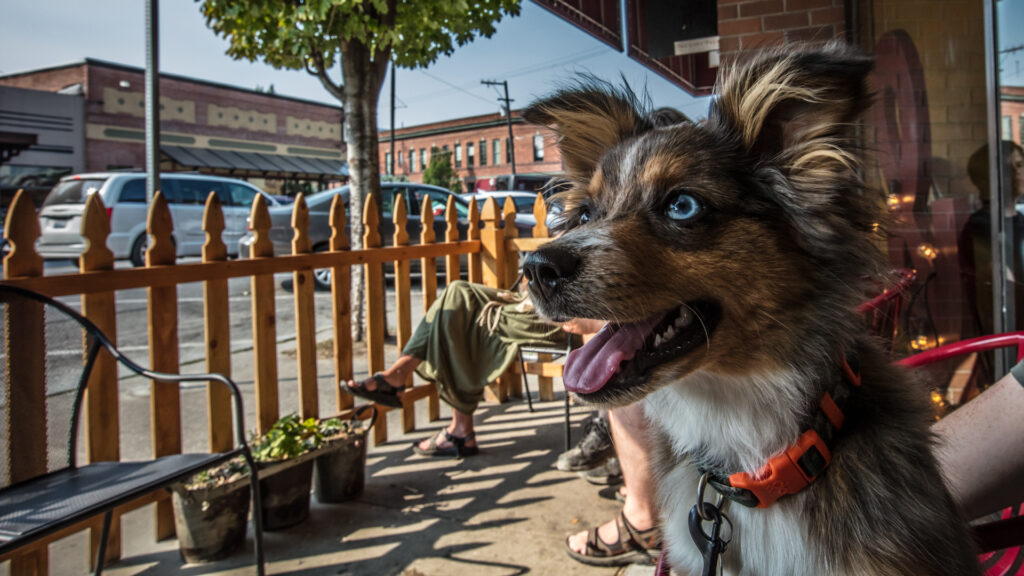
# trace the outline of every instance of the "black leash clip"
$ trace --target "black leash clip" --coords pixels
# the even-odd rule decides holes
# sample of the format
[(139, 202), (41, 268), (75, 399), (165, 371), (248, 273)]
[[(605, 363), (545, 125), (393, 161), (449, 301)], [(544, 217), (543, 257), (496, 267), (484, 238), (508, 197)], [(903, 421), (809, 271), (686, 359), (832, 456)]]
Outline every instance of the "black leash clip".
[[(694, 542), (702, 556), (704, 563), (702, 576), (714, 576), (718, 573), (719, 561), (731, 539), (732, 533), (732, 527), (731, 522), (721, 509), (723, 499), (719, 498), (718, 505), (704, 501), (703, 494), (707, 479), (707, 473), (701, 479), (698, 490), (698, 500), (689, 513), (688, 522), (689, 531)], [(711, 522), (711, 533), (704, 532), (703, 522)], [(726, 533), (723, 537), (723, 525), (727, 525)]]

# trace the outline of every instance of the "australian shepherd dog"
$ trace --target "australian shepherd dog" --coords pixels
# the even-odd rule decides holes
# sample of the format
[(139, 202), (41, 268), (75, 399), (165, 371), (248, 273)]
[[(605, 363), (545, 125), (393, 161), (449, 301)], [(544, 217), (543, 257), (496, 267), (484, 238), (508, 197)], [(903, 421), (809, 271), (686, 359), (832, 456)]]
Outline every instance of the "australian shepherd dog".
[[(660, 511), (668, 561), (678, 573), (699, 573), (704, 563), (690, 531), (692, 510), (712, 521), (724, 513), (721, 540), (732, 538), (720, 560), (726, 574), (801, 575), (836, 574), (970, 574), (979, 572), (969, 533), (940, 475), (929, 430), (934, 414), (923, 388), (890, 360), (854, 310), (885, 271), (879, 223), (885, 202), (862, 181), (856, 119), (871, 103), (867, 81), (873, 59), (833, 42), (823, 46), (794, 46), (753, 56), (724, 75), (706, 122), (673, 124), (642, 106), (632, 90), (588, 78), (530, 105), (524, 117), (556, 131), (570, 186), (556, 197), (567, 232), (529, 256), (525, 268), (536, 309), (556, 322), (575, 317), (607, 320), (607, 326), (572, 357), (565, 371), (565, 386), (586, 401), (619, 407), (643, 399), (655, 429)], [(703, 521), (698, 528), (707, 536), (714, 526)], [(716, 492), (728, 498), (714, 510)], [(707, 505), (696, 506), (699, 488)]]

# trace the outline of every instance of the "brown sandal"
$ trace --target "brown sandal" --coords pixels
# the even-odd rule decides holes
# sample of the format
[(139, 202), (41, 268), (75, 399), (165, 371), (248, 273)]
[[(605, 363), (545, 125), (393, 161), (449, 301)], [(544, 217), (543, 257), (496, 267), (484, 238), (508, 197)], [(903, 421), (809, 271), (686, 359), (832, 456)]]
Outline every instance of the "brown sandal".
[(565, 548), (570, 557), (582, 563), (597, 566), (623, 566), (636, 563), (645, 564), (656, 562), (661, 548), (661, 530), (656, 526), (644, 531), (636, 530), (621, 512), (616, 520), (618, 531), (618, 541), (609, 544), (600, 539), (596, 526), (589, 531), (584, 553), (575, 552), (569, 545), (569, 538), (565, 542)]

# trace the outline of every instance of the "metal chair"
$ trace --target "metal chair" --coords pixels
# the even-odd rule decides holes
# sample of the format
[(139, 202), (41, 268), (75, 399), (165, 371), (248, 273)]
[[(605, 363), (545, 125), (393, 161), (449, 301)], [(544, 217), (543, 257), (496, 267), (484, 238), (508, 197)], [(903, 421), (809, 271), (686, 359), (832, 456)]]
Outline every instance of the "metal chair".
[[(968, 354), (993, 350), (999, 348), (1016, 347), (1016, 356), (1018, 362), (1024, 359), (1024, 332), (1013, 332), (969, 339), (945, 345), (903, 359), (898, 362), (905, 366), (914, 368)], [(1024, 545), (1024, 516), (1019, 515), (1024, 505), (1017, 505), (1003, 511), (1001, 519), (971, 526), (975, 541), (982, 552), (991, 552)], [(965, 388), (959, 402), (965, 402), (970, 398), (969, 389)], [(1024, 553), (1024, 550), (1018, 550), (1017, 554)]]
[[(259, 574), (264, 575), (263, 545), (258, 471), (245, 438), (244, 413), (240, 391), (233, 381), (221, 374), (201, 374), (183, 375), (154, 372), (139, 366), (123, 355), (92, 322), (61, 302), (28, 290), (8, 285), (0, 285), (0, 302), (7, 307), (37, 305), (54, 311), (78, 325), (88, 338), (85, 359), (78, 379), (71, 411), (66, 466), (0, 489), (0, 555), (23, 547), (99, 514), (104, 514), (95, 574), (101, 575), (114, 508), (144, 495), (187, 479), (196, 473), (240, 455), (247, 461), (250, 473), (256, 560)], [(77, 462), (79, 422), (87, 384), (100, 349), (105, 349), (121, 364), (138, 375), (167, 382), (211, 381), (220, 383), (229, 389), (233, 398), (236, 448), (222, 453), (175, 454), (147, 461), (131, 461), (97, 462), (79, 466)], [(68, 322), (52, 322), (64, 331)], [(6, 381), (6, 387), (18, 387), (18, 382)], [(19, 359), (11, 357), (8, 361), (14, 363)], [(8, 332), (6, 338), (17, 336)]]
[[(577, 337), (569, 332), (565, 347), (548, 347), (522, 346), (519, 350), (519, 358), (525, 394), (528, 402), (529, 411), (534, 412), (528, 381), (527, 364), (524, 354), (550, 355), (553, 361), (566, 356), (579, 344)], [(565, 449), (569, 450), (571, 446), (570, 396), (566, 390), (564, 402), (565, 406)]]

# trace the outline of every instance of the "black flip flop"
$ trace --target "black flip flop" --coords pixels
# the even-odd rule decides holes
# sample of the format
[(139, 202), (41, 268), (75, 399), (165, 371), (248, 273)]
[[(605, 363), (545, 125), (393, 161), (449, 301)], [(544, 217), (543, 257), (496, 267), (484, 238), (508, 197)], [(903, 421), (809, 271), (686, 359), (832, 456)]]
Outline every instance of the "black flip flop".
[[(397, 394), (402, 390), (393, 386), (388, 383), (380, 372), (374, 374), (369, 378), (358, 383), (357, 386), (351, 386), (346, 383), (343, 388), (352, 395), (367, 399), (382, 405), (395, 408), (399, 408), (403, 406), (401, 399)], [(365, 384), (370, 380), (376, 381), (377, 387), (374, 391), (366, 389)]]

